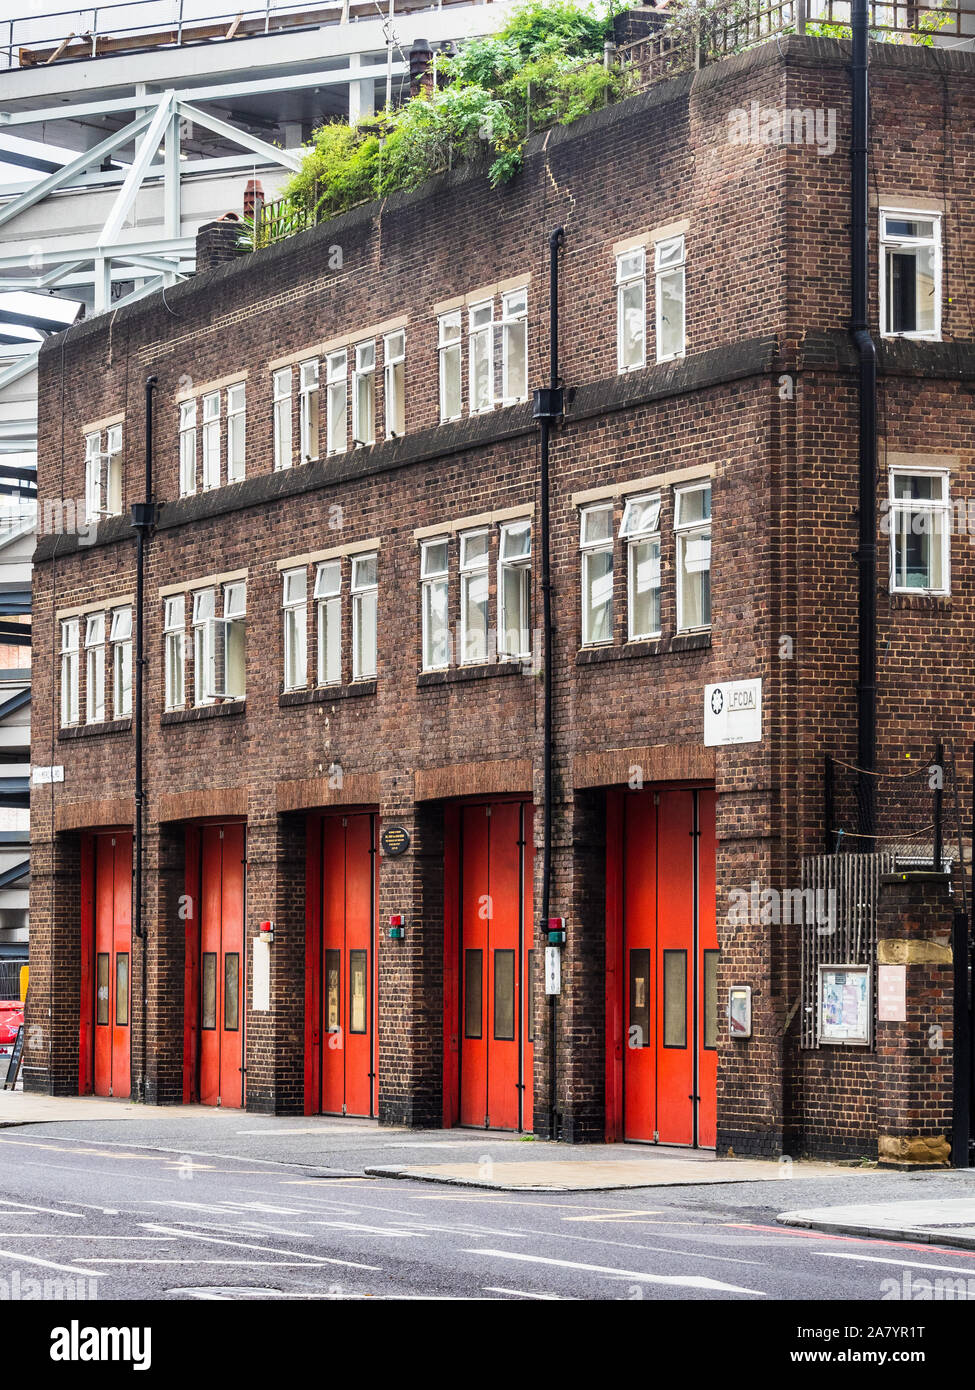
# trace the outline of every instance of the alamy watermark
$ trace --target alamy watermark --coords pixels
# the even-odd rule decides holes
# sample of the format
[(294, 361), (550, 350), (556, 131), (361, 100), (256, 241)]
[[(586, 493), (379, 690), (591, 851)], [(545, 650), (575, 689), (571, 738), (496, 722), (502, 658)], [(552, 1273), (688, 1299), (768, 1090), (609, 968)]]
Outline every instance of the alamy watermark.
[(755, 100), (747, 107), (733, 108), (728, 114), (728, 140), (733, 145), (776, 146), (804, 145), (815, 147), (819, 156), (830, 156), (835, 152), (837, 145), (837, 114), (835, 108), (789, 108), (763, 107)]

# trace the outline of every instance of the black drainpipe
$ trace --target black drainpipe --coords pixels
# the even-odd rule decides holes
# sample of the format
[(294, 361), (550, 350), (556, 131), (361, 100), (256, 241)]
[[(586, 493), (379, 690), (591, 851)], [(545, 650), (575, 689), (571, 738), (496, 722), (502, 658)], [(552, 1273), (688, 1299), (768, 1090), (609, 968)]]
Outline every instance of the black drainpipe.
[[(858, 447), (859, 453), (858, 516), (858, 684), (857, 688), (859, 792), (862, 833), (876, 834), (874, 768), (876, 763), (876, 678), (877, 656), (876, 619), (877, 506), (876, 501), (877, 442), (877, 349), (870, 332), (868, 315), (869, 181), (868, 151), (869, 141), (868, 0), (853, 0), (852, 10), (851, 257), (852, 337), (858, 353)], [(866, 841), (865, 848), (873, 848), (873, 841)]]
[(137, 534), (136, 613), (134, 691), (135, 774), (134, 909), (135, 936), (141, 941), (141, 963), (142, 1020), (140, 1098), (146, 1100), (147, 1068), (148, 994), (147, 985), (147, 932), (143, 922), (143, 827), (144, 793), (143, 789), (144, 735), (143, 707), (144, 701), (144, 576), (146, 543), (155, 523), (155, 507), (152, 499), (153, 413), (153, 395), (158, 379), (152, 374), (145, 381), (145, 501), (131, 505), (131, 523)]
[[(563, 393), (559, 381), (558, 350), (558, 286), (559, 252), (564, 240), (563, 228), (552, 231), (549, 241), (549, 318), (550, 322), (549, 387), (534, 391), (533, 415), (540, 425), (540, 514), (542, 618), (543, 704), (543, 800), (541, 941), (546, 944), (551, 902), (553, 733), (553, 681), (552, 662), (553, 634), (551, 590), (549, 473), (550, 436), (552, 423), (563, 415)], [(549, 1139), (558, 1139), (556, 1034), (557, 1022), (557, 995), (549, 995)]]

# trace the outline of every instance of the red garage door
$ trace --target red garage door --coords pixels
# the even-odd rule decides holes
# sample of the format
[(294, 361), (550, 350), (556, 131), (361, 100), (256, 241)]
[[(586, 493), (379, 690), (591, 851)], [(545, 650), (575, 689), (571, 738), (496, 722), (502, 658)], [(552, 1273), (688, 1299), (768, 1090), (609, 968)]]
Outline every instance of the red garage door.
[(608, 1109), (607, 1136), (677, 1145), (714, 1146), (716, 1126), (717, 939), (715, 921), (715, 874), (714, 793), (711, 789), (654, 789), (610, 794), (608, 823), (607, 1002)]
[[(532, 1128), (533, 1075), (531, 910), (532, 898), (531, 806), (527, 803), (513, 801), (465, 805), (457, 809), (448, 838), (448, 883), (457, 894), (456, 934), (448, 914), (448, 969), (455, 974), (446, 991), (448, 1004), (456, 1000), (455, 1016), (448, 1022), (447, 1086), (453, 1085), (450, 1046), (456, 1043), (458, 1100), (455, 1118), (460, 1125), (515, 1130)], [(454, 1118), (447, 1107), (448, 1123)]]
[(378, 815), (367, 812), (309, 818), (308, 840), (306, 988), (306, 1111), (372, 1117), (378, 1110), (378, 1055), (376, 1025), (378, 986), (376, 946)]
[(199, 959), (199, 1103), (239, 1109), (244, 1104), (244, 1043), (244, 825), (238, 824), (204, 826), (200, 832), (201, 870)]
[(80, 1089), (102, 1096), (129, 1097), (131, 1088), (131, 969), (132, 835), (120, 832), (93, 835), (84, 850), (85, 880), (83, 892), (87, 906), (83, 946), (82, 1056)]

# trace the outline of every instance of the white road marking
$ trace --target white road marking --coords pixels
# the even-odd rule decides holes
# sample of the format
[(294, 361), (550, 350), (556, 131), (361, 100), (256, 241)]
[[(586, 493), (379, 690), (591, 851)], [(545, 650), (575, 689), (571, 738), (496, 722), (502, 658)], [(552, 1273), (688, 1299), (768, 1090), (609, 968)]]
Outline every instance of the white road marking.
[(563, 1301), (563, 1296), (553, 1293), (533, 1292), (501, 1287), (486, 1286), (482, 1291), (490, 1293), (495, 1293), (538, 1300)]
[(488, 1249), (463, 1249), (461, 1253), (549, 1265), (563, 1268), (608, 1275), (620, 1279), (631, 1279), (641, 1282), (712, 1290), (719, 1292), (738, 1293), (765, 1296), (765, 1292), (724, 1283), (703, 1276), (687, 1275), (657, 1275), (648, 1273), (587, 1264), (522, 1253)]
[(16, 1208), (18, 1214), (22, 1212), (30, 1212), (51, 1214), (79, 1219), (85, 1219), (83, 1213), (65, 1211), (23, 1203), (5, 1199), (0, 1199), (0, 1206)]
[(913, 1268), (937, 1270), (946, 1273), (957, 1273), (975, 1277), (975, 1265), (964, 1267), (950, 1266), (918, 1261), (912, 1261), (900, 1258), (876, 1256), (851, 1252), (827, 1251), (816, 1251), (812, 1253), (822, 1256), (875, 1263), (898, 1265)]
[(662, 1215), (662, 1210), (646, 1210), (620, 1211), (606, 1210), (598, 1213), (579, 1216), (566, 1216), (561, 1219), (565, 1221), (580, 1222), (625, 1221), (631, 1218), (640, 1217), (650, 1217)]
[(0, 1249), (0, 1256), (24, 1263), (36, 1265), (77, 1275), (86, 1275), (94, 1278), (99, 1277), (98, 1272), (90, 1269), (80, 1268), (76, 1265), (67, 1265), (45, 1260), (38, 1257), (30, 1256), (17, 1252), (12, 1252)]
[(41, 1240), (45, 1239), (63, 1241), (67, 1240), (165, 1242), (170, 1238), (163, 1236), (140, 1236), (99, 1234), (95, 1233), (87, 1234), (32, 1232), (17, 1233), (4, 1231), (1, 1236), (5, 1240), (15, 1238), (20, 1238), (34, 1240)]
[[(301, 1253), (232, 1240), (222, 1240), (217, 1237), (164, 1226), (151, 1223), (143, 1223), (144, 1229), (190, 1240), (196, 1240), (221, 1245), (228, 1245), (235, 1248), (255, 1250), (263, 1254), (282, 1254), (292, 1256)], [(305, 1261), (314, 1261), (377, 1272), (381, 1272), (381, 1267), (373, 1266), (355, 1262), (319, 1256), (302, 1256)]]
[[(97, 1257), (90, 1257), (92, 1263), (130, 1266), (139, 1265), (190, 1265), (274, 1268), (297, 1268), (313, 1270), (337, 1263), (348, 1263), (323, 1259), (312, 1261), (304, 1259), (300, 1261), (269, 1261), (238, 1259), (140, 1258)], [(72, 1273), (95, 1273), (92, 1271), (84, 1271), (72, 1266)], [(370, 1266), (354, 1266), (365, 1269), (374, 1269)]]

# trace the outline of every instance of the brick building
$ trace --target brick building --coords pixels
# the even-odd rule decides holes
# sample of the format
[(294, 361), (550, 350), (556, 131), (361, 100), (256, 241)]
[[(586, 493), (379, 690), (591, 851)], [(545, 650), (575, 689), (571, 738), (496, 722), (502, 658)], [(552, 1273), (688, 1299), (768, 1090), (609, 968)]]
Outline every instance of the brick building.
[[(857, 373), (849, 331), (850, 77), (847, 45), (795, 35), (668, 82), (530, 142), (523, 173), (495, 192), (470, 168), (354, 212), (54, 338), (40, 354), (40, 498), (85, 498), (97, 528), (43, 538), (35, 554), (33, 764), (64, 768), (33, 795), (31, 1034), (24, 1071), (28, 1089), (242, 1106), (258, 1112), (376, 1114), (383, 1123), (524, 1128), (574, 1141), (610, 1137), (759, 1153), (919, 1151), (941, 1161), (951, 1129), (951, 905), (943, 880), (883, 886), (873, 938), (809, 957), (809, 926), (732, 911), (744, 894), (793, 890), (824, 843), (823, 755), (857, 760)], [(964, 52), (872, 45), (870, 307), (882, 378), (878, 508), (937, 516), (972, 494), (971, 394), (975, 380), (975, 58)], [(960, 750), (971, 743), (973, 553), (964, 535), (878, 535), (878, 767), (928, 755), (936, 735)], [(567, 919), (558, 996), (545, 995), (540, 917), (544, 770), (539, 430), (531, 394), (549, 380), (549, 235), (559, 226), (559, 365), (566, 410), (551, 432), (552, 700), (552, 912)], [(146, 377), (154, 376), (152, 456), (157, 523), (145, 549), (145, 940), (133, 930), (135, 534), (127, 512), (144, 497)], [(907, 970), (905, 1021), (873, 1020), (880, 947)], [(803, 1001), (828, 988), (851, 991), (853, 1014), (812, 1020)], [(823, 118), (790, 141), (762, 122), (789, 110)], [(912, 1033), (934, 1023), (944, 1040), (930, 1068)], [(751, 1020), (726, 1010), (730, 990), (751, 990)], [(811, 979), (825, 962), (852, 972)]]

